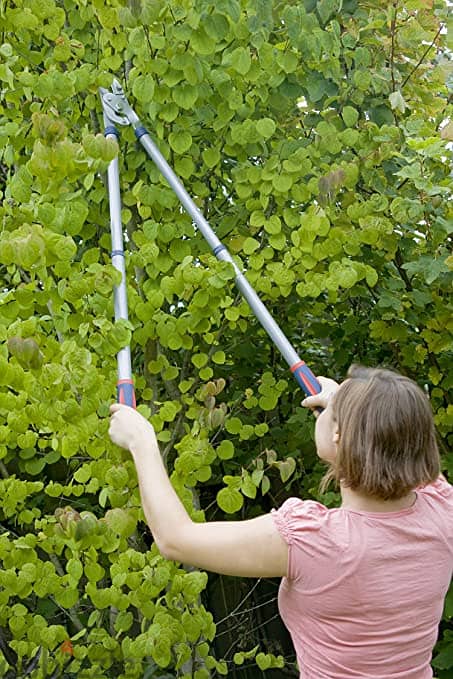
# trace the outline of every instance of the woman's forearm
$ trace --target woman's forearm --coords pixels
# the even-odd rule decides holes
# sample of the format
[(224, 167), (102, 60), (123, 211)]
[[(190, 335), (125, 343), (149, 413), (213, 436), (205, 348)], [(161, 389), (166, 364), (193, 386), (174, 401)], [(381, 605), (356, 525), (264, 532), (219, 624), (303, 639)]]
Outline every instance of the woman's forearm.
[(123, 404), (112, 404), (109, 431), (111, 440), (116, 444), (130, 451), (133, 457), (137, 471), (144, 514), (160, 552), (167, 559), (220, 573), (257, 577), (275, 577), (287, 575), (288, 548), (278, 532), (271, 514), (246, 521), (200, 523), (192, 521), (171, 484), (161, 457), (154, 429), (151, 424), (134, 409)]
[(161, 457), (157, 440), (154, 429), (150, 423), (136, 410), (123, 404), (112, 404), (109, 432), (112, 441), (131, 452), (137, 471), (143, 510), (148, 524), (159, 549), (164, 556), (168, 555), (170, 549), (177, 545), (186, 528), (190, 526), (192, 522), (171, 484)]
[(131, 451), (137, 471), (143, 510), (154, 539), (160, 551), (164, 555), (168, 554), (180, 531), (190, 524), (191, 520), (170, 482), (156, 442), (142, 439), (131, 445)]

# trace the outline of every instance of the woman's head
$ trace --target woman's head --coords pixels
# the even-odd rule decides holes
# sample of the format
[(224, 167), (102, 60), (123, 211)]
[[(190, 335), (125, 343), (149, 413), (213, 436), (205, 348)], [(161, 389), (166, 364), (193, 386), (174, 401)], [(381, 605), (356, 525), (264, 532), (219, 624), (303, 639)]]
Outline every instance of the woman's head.
[(353, 490), (369, 496), (385, 500), (395, 500), (405, 496), (415, 488), (434, 481), (440, 473), (439, 456), (431, 407), (425, 394), (412, 380), (390, 370), (374, 369), (352, 366), (346, 379), (333, 397), (331, 407), (331, 416), (334, 424), (336, 453), (328, 476), (335, 479)]

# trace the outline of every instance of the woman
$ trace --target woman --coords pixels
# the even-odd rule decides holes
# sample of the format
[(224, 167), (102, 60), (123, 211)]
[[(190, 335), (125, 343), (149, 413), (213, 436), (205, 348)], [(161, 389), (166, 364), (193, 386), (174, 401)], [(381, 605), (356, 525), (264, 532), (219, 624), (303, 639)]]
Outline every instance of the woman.
[(152, 426), (132, 408), (113, 404), (110, 434), (113, 442), (130, 450), (136, 466), (144, 512), (158, 547), (166, 558), (223, 574), (256, 577), (283, 577), (279, 593), (279, 611), (294, 641), (301, 679), (430, 679), (430, 662), (444, 600), (453, 571), (453, 489), (441, 475), (432, 412), (427, 398), (414, 382), (392, 371), (353, 367), (341, 387), (331, 379), (319, 377), (322, 392), (303, 401), (303, 405), (312, 409), (317, 417), (315, 435), (318, 456), (330, 465), (326, 480), (335, 479), (341, 488), (341, 507), (331, 510), (317, 502), (290, 498), (278, 510), (248, 521), (194, 523), (187, 514), (168, 480)]

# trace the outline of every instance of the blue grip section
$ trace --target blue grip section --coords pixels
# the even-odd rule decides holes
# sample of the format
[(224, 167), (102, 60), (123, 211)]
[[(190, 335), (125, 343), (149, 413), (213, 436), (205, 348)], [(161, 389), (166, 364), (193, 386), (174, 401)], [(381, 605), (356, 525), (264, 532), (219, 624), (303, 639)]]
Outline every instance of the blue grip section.
[(315, 395), (321, 391), (321, 386), (315, 376), (305, 363), (302, 361), (292, 366), (291, 370), (296, 380), (307, 396)]
[(132, 380), (120, 380), (117, 384), (117, 397), (118, 403), (127, 405), (133, 408), (136, 408), (136, 404), (134, 386)]
[(222, 244), (218, 246), (217, 246), (212, 250), (213, 254), (217, 257), (217, 256), (221, 251), (226, 250), (226, 247)]
[(143, 136), (147, 134), (149, 134), (148, 133), (147, 129), (143, 126), (139, 126), (134, 130), (137, 140), (138, 140)]
[(104, 131), (104, 136), (107, 137), (107, 135), (115, 135), (118, 140), (120, 136), (118, 131), (115, 126), (107, 126)]

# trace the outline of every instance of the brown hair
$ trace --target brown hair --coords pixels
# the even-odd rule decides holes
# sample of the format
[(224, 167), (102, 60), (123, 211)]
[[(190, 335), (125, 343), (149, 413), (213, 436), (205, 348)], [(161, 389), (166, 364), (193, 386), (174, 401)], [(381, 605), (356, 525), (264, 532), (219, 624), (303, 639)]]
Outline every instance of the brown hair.
[(353, 365), (348, 372), (348, 378), (339, 388), (332, 401), (333, 416), (339, 431), (339, 437), (336, 459), (322, 481), (321, 489), (325, 490), (331, 480), (340, 481), (346, 486), (363, 494), (384, 500), (395, 500), (403, 497), (416, 487), (425, 485), (435, 480), (440, 473), (440, 461), (432, 411), (427, 397), (414, 381), (393, 371), (385, 369), (372, 369)]

